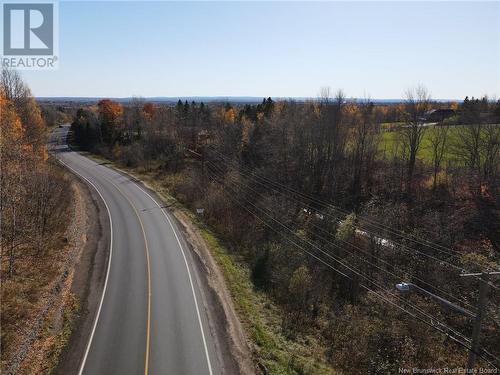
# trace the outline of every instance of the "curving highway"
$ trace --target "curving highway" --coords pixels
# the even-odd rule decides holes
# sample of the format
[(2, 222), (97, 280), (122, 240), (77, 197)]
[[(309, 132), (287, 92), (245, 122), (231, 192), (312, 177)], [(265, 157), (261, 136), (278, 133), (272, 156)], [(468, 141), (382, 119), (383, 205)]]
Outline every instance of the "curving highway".
[(208, 317), (202, 303), (202, 297), (188, 247), (170, 216), (153, 195), (129, 177), (70, 150), (66, 144), (69, 125), (54, 130), (51, 135), (50, 148), (62, 164), (94, 188), (103, 200), (109, 215), (111, 231), (110, 252), (106, 277), (102, 295), (91, 332), (77, 373), (88, 375), (104, 374), (108, 375), (149, 374), (196, 375), (222, 373), (217, 359), (215, 341), (208, 328)]

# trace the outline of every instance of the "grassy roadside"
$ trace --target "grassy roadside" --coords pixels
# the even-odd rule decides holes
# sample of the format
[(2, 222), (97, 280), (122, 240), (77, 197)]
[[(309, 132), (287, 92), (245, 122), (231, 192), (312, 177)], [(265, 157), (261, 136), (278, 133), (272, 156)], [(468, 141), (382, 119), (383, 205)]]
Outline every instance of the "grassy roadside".
[(139, 180), (157, 193), (173, 212), (179, 211), (191, 220), (208, 246), (214, 259), (222, 272), (228, 289), (232, 298), (238, 317), (253, 345), (254, 361), (263, 373), (274, 374), (313, 374), (324, 375), (337, 373), (327, 364), (324, 354), (326, 349), (314, 337), (306, 337), (293, 341), (283, 336), (281, 332), (281, 320), (282, 312), (267, 296), (254, 290), (251, 282), (249, 269), (235, 254), (231, 253), (218, 236), (184, 205), (173, 197), (168, 188), (168, 176), (159, 176), (154, 173), (134, 168), (125, 168), (110, 161), (94, 155), (85, 153), (85, 155), (101, 163), (107, 163), (119, 170), (126, 173)]

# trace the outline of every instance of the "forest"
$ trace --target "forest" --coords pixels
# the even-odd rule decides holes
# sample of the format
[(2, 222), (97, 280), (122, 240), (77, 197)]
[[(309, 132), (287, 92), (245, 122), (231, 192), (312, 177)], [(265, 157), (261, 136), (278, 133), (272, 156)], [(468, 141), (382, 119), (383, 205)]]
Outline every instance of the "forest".
[[(26, 367), (28, 361), (23, 361), (34, 342), (46, 332), (46, 317), (50, 306), (49, 301), (55, 300), (57, 280), (66, 277), (61, 270), (66, 258), (64, 233), (67, 226), (68, 211), (72, 197), (68, 179), (57, 165), (51, 160), (46, 147), (47, 123), (42, 111), (33, 97), (29, 88), (16, 71), (2, 69), (0, 77), (0, 242), (1, 266), (0, 270), (1, 288), (1, 372), (10, 373), (17, 370), (19, 374), (31, 373)], [(52, 342), (45, 348), (50, 356), (58, 351), (57, 342)], [(49, 360), (43, 366), (50, 366), (53, 361)]]
[[(96, 153), (123, 166), (149, 171), (162, 180), (171, 194), (194, 212), (203, 208), (203, 219), (249, 268), (253, 287), (271, 298), (281, 310), (280, 329), (287, 338), (298, 341), (312, 337), (322, 344), (324, 358), (340, 373), (398, 373), (399, 368), (424, 367), (465, 367), (481, 283), (488, 283), (478, 362), (483, 367), (499, 366), (500, 282), (493, 277), (485, 281), (480, 276), (462, 277), (462, 273), (479, 273), (499, 270), (499, 215), (500, 101), (469, 97), (460, 102), (434, 101), (424, 87), (409, 88), (400, 103), (375, 104), (369, 99), (351, 100), (341, 91), (322, 90), (320, 97), (305, 102), (264, 100), (259, 104), (179, 102), (175, 105), (148, 102), (138, 97), (125, 105), (108, 99), (77, 109), (72, 125), (73, 141), (80, 149)], [(409, 293), (400, 293), (394, 285), (404, 282), (419, 286)], [(461, 307), (466, 315), (436, 301), (432, 294)]]

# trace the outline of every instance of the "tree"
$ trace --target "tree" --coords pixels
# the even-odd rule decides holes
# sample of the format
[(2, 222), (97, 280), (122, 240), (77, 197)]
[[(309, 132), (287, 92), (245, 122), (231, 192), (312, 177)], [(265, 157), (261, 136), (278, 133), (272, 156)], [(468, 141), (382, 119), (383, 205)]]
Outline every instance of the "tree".
[(41, 111), (36, 103), (28, 86), (24, 83), (20, 74), (16, 71), (8, 69), (2, 69), (0, 76), (0, 85), (2, 88), (2, 94), (4, 98), (12, 106), (22, 125), (25, 129), (25, 136), (29, 144), (33, 147), (33, 151), (41, 156), (44, 156), (45, 138), (44, 140), (45, 123), (42, 118)]
[(153, 103), (147, 102), (148, 103), (144, 103), (142, 110), (148, 120), (151, 120), (153, 117), (155, 113), (156, 107)]
[(309, 303), (312, 285), (312, 277), (308, 268), (306, 265), (302, 265), (293, 271), (293, 272), (289, 282), (288, 291), (289, 295), (288, 297), (290, 309), (292, 310), (292, 319), (300, 321), (293, 324), (299, 323), (303, 320), (309, 309)]
[(455, 156), (468, 170), (469, 185), (474, 194), (480, 194), (482, 182), (482, 159), (483, 127), (480, 114), (481, 102), (473, 97), (470, 100), (467, 95), (461, 106), (461, 120), (464, 125), (462, 131), (458, 133), (458, 137), (453, 146), (453, 151)]
[(353, 119), (354, 123), (352, 135), (353, 149), (353, 167), (352, 188), (355, 202), (359, 202), (359, 196), (361, 192), (361, 185), (362, 179), (369, 180), (372, 169), (371, 167), (375, 157), (378, 147), (378, 131), (379, 127), (375, 120), (374, 104), (368, 100), (366, 100), (355, 107), (356, 111)]
[(123, 115), (123, 109), (122, 105), (109, 99), (103, 99), (98, 102), (98, 111), (103, 141), (109, 145), (113, 145), (118, 139), (120, 135), (117, 128), (122, 115)]
[(436, 126), (431, 133), (429, 138), (431, 150), (431, 154), (433, 170), (433, 190), (435, 190), (437, 186), (438, 181), (438, 174), (440, 170), (442, 161), (444, 156), (447, 149), (448, 134), (449, 126)]
[(335, 236), (337, 240), (344, 241), (351, 241), (354, 239), (356, 228), (356, 224), (357, 218), (355, 213), (351, 213), (343, 220), (339, 224), (337, 228)]
[[(136, 140), (140, 140), (142, 137), (143, 130), (150, 115), (149, 115), (144, 111), (146, 104), (142, 98), (134, 97), (131, 101), (129, 105), (125, 106), (123, 110), (123, 133), (120, 142), (123, 144), (130, 144)], [(148, 106), (148, 110), (153, 111), (152, 105)]]
[(490, 124), (485, 126), (484, 125), (481, 150), (482, 158), (482, 172), (484, 181), (488, 184), (488, 190), (496, 196), (499, 185), (498, 182), (500, 163), (500, 126)]
[[(316, 105), (317, 126), (311, 129), (311, 145), (309, 154), (311, 170), (311, 193), (321, 195), (325, 193), (329, 195), (334, 195), (336, 190), (336, 186), (339, 182), (338, 178), (341, 171), (340, 164), (343, 158), (345, 147), (347, 130), (344, 123), (345, 96), (342, 90), (338, 91), (332, 100), (329, 88), (322, 89), (320, 100)], [(329, 182), (328, 186), (325, 181)], [(324, 189), (328, 189), (326, 193)]]
[(7, 249), (9, 262), (8, 271), (8, 275), (12, 275), (14, 271), (14, 264), (16, 256), (16, 249), (23, 244), (28, 241), (27, 237), (21, 235), (21, 218), (24, 188), (21, 184), (23, 177), (23, 157), (25, 142), (25, 131), (19, 118), (13, 109), (14, 107), (4, 95), (5, 89), (2, 81), (2, 86), (0, 86), (0, 195), (0, 219), (1, 246), (2, 254)]
[(93, 150), (102, 143), (102, 135), (96, 114), (92, 110), (80, 108), (77, 111), (71, 126), (74, 141), (84, 150)]
[(403, 157), (406, 161), (407, 165), (407, 194), (411, 197), (417, 155), (421, 145), (426, 129), (424, 125), (424, 116), (430, 107), (430, 96), (425, 87), (419, 86), (414, 89), (409, 89), (405, 94), (406, 99), (405, 101), (403, 117), (405, 121), (405, 125), (401, 131), (401, 135), (403, 147), (402, 149)]
[[(66, 207), (61, 200), (62, 189), (55, 189), (61, 180), (48, 168), (47, 157), (45, 149), (45, 138), (43, 132), (44, 126), (39, 109), (34, 100), (29, 96), (30, 92), (16, 73), (2, 71), (0, 86), (0, 231), (0, 245), (2, 256), (6, 253), (9, 260), (7, 274), (11, 277), (15, 272), (15, 264), (20, 255), (29, 256), (32, 249), (37, 249), (38, 254), (44, 245), (48, 245), (50, 223), (54, 218), (61, 217), (60, 209)], [(23, 121), (32, 121), (36, 131), (31, 130), (31, 122), (23, 123)]]
[(500, 98), (496, 103), (494, 107), (493, 114), (493, 123), (498, 124), (500, 124)]

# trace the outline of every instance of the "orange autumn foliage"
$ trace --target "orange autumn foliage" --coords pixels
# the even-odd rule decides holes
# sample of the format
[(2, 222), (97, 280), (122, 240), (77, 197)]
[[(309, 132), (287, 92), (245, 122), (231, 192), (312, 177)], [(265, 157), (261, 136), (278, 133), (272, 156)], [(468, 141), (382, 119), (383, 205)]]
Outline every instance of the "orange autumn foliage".
[(152, 103), (145, 103), (143, 107), (143, 111), (147, 119), (150, 120), (152, 119), (156, 109), (155, 105)]
[(18, 116), (13, 109), (11, 103), (4, 97), (0, 95), (0, 150), (2, 162), (2, 168), (8, 168), (11, 161), (16, 160), (22, 157), (22, 154), (26, 145), (24, 141), (25, 137), (25, 130)]
[(108, 122), (115, 122), (123, 113), (123, 109), (122, 105), (109, 99), (103, 99), (98, 102), (98, 110), (103, 119)]

